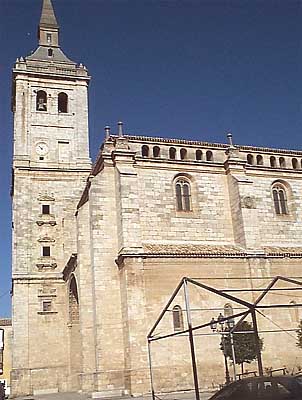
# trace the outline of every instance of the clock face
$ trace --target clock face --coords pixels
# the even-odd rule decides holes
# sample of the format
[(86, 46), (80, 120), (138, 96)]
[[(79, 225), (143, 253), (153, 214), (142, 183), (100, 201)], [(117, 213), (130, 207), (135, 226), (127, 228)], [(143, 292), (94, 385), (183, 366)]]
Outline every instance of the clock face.
[(48, 153), (48, 147), (46, 143), (42, 142), (38, 143), (37, 142), (36, 149), (37, 154), (42, 155), (44, 155)]

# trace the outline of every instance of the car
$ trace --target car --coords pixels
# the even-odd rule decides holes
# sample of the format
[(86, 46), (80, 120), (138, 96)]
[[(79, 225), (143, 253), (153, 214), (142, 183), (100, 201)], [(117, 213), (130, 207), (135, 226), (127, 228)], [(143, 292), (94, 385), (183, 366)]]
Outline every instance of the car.
[(232, 383), (224, 387), (213, 395), (209, 400), (302, 400), (302, 376), (281, 375), (283, 376), (269, 376), (245, 378)]
[(5, 398), (5, 390), (3, 385), (0, 381), (0, 400), (4, 400)]

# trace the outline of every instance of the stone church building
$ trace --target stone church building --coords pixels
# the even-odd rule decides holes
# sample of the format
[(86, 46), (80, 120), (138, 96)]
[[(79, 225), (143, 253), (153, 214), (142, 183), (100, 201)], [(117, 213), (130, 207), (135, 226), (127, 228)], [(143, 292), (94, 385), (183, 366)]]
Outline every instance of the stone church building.
[[(150, 391), (147, 343), (146, 337), (169, 297), (183, 276), (197, 277), (211, 286), (219, 288), (246, 288), (245, 298), (254, 299), (254, 288), (265, 287), (276, 274), (294, 278), (301, 278), (302, 246), (302, 151), (297, 151), (173, 139), (124, 135), (121, 122), (115, 135), (107, 127), (105, 139), (92, 167), (89, 155), (87, 94), (90, 78), (86, 67), (69, 59), (60, 48), (58, 23), (50, 0), (44, 0), (38, 31), (39, 45), (31, 55), (16, 60), (13, 70), (14, 153), (13, 158), (13, 360), (11, 382), (13, 396), (79, 390), (110, 395), (139, 394)], [(175, 344), (169, 349), (167, 341), (157, 356), (155, 372), (160, 390), (172, 390), (192, 387), (191, 366), (186, 362), (183, 347)], [(267, 367), (294, 366), (298, 350), (286, 335), (278, 335), (279, 346), (271, 351), (277, 337), (266, 338), (263, 354)], [(223, 379), (223, 361), (218, 349), (217, 357), (211, 355), (214, 345), (203, 346), (204, 362), (198, 366), (202, 371), (202, 386), (221, 383)], [(274, 318), (291, 329), (295, 329), (300, 318), (299, 311), (285, 310)], [(199, 307), (211, 305), (210, 298), (192, 295), (192, 303)], [(281, 299), (283, 303), (299, 302), (299, 291), (286, 293)], [(215, 357), (221, 370), (212, 365)], [(219, 305), (223, 308), (225, 302), (221, 298)]]

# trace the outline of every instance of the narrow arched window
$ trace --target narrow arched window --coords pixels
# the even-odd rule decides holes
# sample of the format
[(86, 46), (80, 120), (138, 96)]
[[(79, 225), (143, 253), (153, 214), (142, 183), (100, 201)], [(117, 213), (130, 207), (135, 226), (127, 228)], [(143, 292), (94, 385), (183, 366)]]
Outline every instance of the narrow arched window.
[(188, 181), (183, 179), (178, 179), (175, 185), (177, 211), (191, 211), (191, 192), (190, 185)]
[(297, 305), (297, 302), (293, 300), (294, 301), (290, 301), (290, 312), (291, 320), (296, 323), (299, 322), (300, 318), (299, 317), (299, 309)]
[(160, 156), (160, 148), (158, 146), (154, 146), (153, 149), (153, 157), (157, 157), (156, 158)]
[(213, 161), (213, 155), (212, 151), (207, 151), (206, 154), (206, 161)]
[(280, 157), (279, 160), (279, 164), (281, 168), (286, 168), (286, 163), (284, 158), (282, 157)]
[(47, 95), (45, 91), (41, 90), (40, 89), (37, 93), (36, 98), (36, 110), (39, 111), (47, 111)]
[(286, 192), (283, 186), (279, 185), (274, 185), (272, 191), (274, 204), (275, 212), (278, 215), (283, 215), (288, 214), (287, 200), (286, 193)]
[(256, 161), (257, 159), (257, 165), (263, 165), (263, 157), (261, 155), (257, 155)]
[(53, 50), (49, 48), (48, 51), (48, 56), (51, 57), (53, 56)]
[(187, 150), (183, 148), (180, 150), (180, 156), (181, 160), (185, 160), (187, 157)]
[(196, 159), (197, 161), (201, 161), (202, 159), (202, 151), (200, 150), (196, 150)]
[(176, 159), (176, 149), (174, 147), (170, 147), (172, 148), (169, 148), (169, 158), (172, 159)]
[(249, 165), (253, 165), (254, 163), (254, 158), (252, 154), (248, 154), (247, 157), (247, 162)]
[(230, 303), (226, 303), (224, 306), (224, 316), (227, 317), (232, 316), (233, 314), (233, 308), (231, 304)]
[(147, 145), (143, 145), (142, 148), (142, 156), (144, 157), (148, 157), (149, 155), (149, 147)]
[(293, 169), (298, 169), (298, 161), (295, 157), (294, 159), (293, 157), (292, 162)]
[(173, 325), (174, 331), (182, 331), (184, 330), (183, 315), (182, 308), (178, 305), (177, 305), (173, 307), (173, 312), (172, 310), (173, 316)]
[(58, 96), (58, 112), (61, 113), (67, 113), (68, 111), (68, 97), (66, 93), (61, 92)]
[(271, 156), (270, 159), (270, 165), (272, 168), (276, 168), (277, 166), (277, 162), (275, 157), (273, 156)]

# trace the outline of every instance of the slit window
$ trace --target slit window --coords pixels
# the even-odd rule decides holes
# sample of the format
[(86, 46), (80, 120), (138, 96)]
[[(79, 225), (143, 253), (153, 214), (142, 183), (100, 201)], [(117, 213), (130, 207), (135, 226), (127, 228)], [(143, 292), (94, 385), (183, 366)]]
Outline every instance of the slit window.
[(191, 193), (190, 186), (189, 182), (183, 179), (178, 179), (175, 186), (176, 196), (176, 201), (177, 211), (191, 211)]
[(180, 331), (184, 330), (183, 315), (182, 309), (179, 305), (175, 305), (177, 306), (174, 306), (172, 311), (173, 315), (173, 325), (174, 331)]
[(272, 191), (273, 195), (273, 197), (275, 212), (278, 215), (284, 215), (288, 214), (288, 210), (287, 203), (286, 193), (283, 187), (277, 185), (275, 186), (274, 186)]
[(58, 112), (61, 113), (67, 113), (68, 111), (68, 97), (66, 93), (61, 92), (58, 96)]
[(36, 110), (39, 111), (47, 111), (47, 95), (45, 91), (40, 90), (37, 92), (36, 99)]
[(47, 35), (47, 43), (49, 43), (50, 44), (52, 39), (52, 35), (49, 33), (47, 33), (46, 37)]
[(50, 257), (50, 246), (43, 246), (42, 249), (42, 256), (45, 257)]
[(42, 207), (42, 214), (45, 215), (49, 215), (50, 213), (50, 206), (48, 205), (43, 204)]
[(42, 303), (42, 311), (44, 312), (48, 312), (52, 311), (52, 301), (50, 300), (44, 300)]

